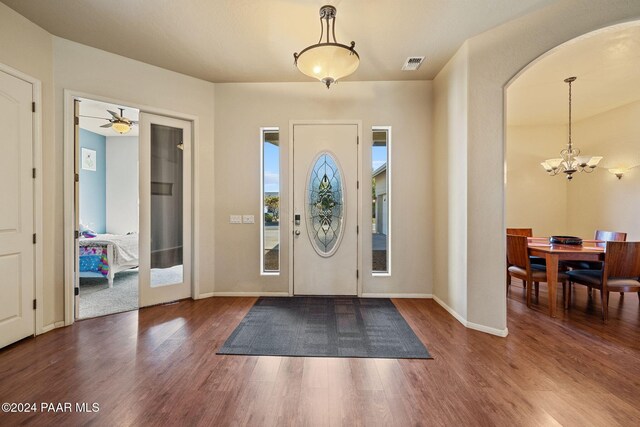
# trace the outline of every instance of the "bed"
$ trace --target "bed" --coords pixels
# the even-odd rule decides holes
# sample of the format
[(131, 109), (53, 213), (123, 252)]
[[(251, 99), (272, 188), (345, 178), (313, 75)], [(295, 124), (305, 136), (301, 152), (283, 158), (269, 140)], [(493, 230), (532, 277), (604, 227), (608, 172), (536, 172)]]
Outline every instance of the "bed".
[(79, 277), (105, 277), (108, 281), (109, 287), (113, 286), (115, 273), (137, 267), (139, 262), (138, 247), (138, 235), (135, 233), (125, 235), (105, 234), (99, 234), (92, 238), (81, 237), (79, 240), (79, 258), (80, 270)]

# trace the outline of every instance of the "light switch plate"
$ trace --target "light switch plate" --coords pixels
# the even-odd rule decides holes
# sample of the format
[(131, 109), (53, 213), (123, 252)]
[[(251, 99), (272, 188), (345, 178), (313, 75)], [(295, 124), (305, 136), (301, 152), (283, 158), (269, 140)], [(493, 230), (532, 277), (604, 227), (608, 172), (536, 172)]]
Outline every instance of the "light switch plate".
[(228, 221), (232, 224), (241, 224), (242, 222), (242, 216), (240, 215), (230, 215), (230, 220)]
[(242, 221), (246, 224), (251, 224), (255, 223), (255, 219), (254, 215), (243, 215)]

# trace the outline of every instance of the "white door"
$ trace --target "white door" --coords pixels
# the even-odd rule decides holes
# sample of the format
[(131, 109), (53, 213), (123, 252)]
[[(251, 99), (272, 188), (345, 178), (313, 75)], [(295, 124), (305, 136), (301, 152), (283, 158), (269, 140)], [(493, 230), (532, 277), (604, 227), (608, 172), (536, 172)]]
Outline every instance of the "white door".
[(294, 124), (293, 135), (294, 253), (294, 295), (357, 295), (358, 229), (358, 188), (357, 184), (358, 170), (358, 124)]
[(139, 243), (140, 265), (140, 307), (183, 299), (191, 296), (191, 138), (191, 122), (140, 112), (140, 166), (140, 235)]
[(35, 314), (33, 306), (34, 294), (34, 195), (32, 170), (33, 166), (33, 149), (32, 84), (0, 71), (0, 128), (3, 134), (0, 140), (0, 348), (33, 334), (35, 330)]

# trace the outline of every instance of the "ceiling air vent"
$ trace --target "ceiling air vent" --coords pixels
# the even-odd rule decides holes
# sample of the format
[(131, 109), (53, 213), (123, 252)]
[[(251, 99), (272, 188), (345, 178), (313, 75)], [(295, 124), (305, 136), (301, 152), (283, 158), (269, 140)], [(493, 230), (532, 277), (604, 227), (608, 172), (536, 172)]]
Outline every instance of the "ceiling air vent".
[(414, 57), (408, 57), (402, 68), (403, 71), (414, 71), (418, 70), (425, 58), (424, 56), (418, 56)]

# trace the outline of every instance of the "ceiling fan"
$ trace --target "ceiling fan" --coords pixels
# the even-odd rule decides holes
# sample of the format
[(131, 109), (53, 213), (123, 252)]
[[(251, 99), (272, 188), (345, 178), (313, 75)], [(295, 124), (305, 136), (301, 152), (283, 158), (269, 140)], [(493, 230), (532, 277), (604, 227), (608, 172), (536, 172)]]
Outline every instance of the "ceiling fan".
[(89, 116), (80, 116), (80, 117), (100, 119), (101, 120), (106, 120), (110, 122), (99, 127), (104, 128), (111, 128), (115, 131), (121, 134), (128, 133), (133, 125), (137, 125), (139, 122), (124, 117), (124, 109), (119, 107), (120, 114), (110, 110), (106, 111), (111, 114), (112, 118), (108, 118)]

